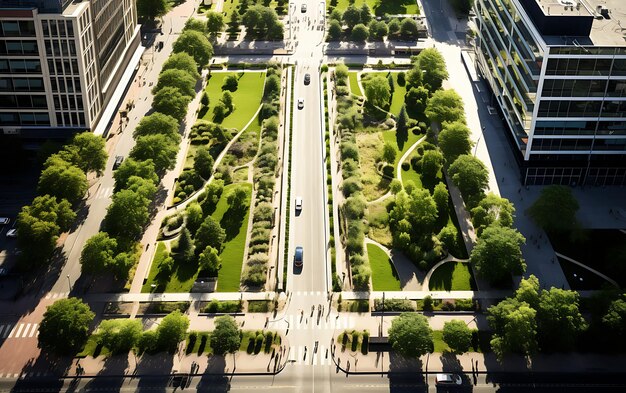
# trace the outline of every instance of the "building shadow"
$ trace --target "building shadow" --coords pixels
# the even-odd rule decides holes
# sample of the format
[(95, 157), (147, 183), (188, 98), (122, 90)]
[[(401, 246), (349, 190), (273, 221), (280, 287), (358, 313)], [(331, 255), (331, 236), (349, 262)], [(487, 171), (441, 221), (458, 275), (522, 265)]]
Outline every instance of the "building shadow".
[(169, 352), (164, 352), (153, 355), (144, 354), (138, 362), (136, 369), (130, 374), (140, 379), (137, 385), (137, 391), (161, 392), (165, 393), (171, 380), (170, 370), (172, 370), (174, 357)]
[(30, 360), (22, 369), (19, 377), (11, 391), (14, 392), (32, 392), (36, 391), (57, 392), (63, 391), (64, 381), (61, 377), (67, 374), (71, 367), (73, 359), (70, 357), (60, 357), (48, 354), (42, 351), (38, 357)]
[(105, 361), (102, 368), (98, 373), (95, 378), (91, 379), (85, 387), (85, 389), (97, 391), (98, 390), (106, 390), (117, 391), (121, 389), (127, 375), (129, 365), (128, 358), (128, 354), (124, 354), (120, 355), (109, 356)]

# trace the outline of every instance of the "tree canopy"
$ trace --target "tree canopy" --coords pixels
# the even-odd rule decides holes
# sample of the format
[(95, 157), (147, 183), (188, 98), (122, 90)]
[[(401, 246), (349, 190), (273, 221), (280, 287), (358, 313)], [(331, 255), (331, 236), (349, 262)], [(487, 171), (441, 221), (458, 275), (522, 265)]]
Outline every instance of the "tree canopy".
[(417, 57), (417, 63), (419, 64), (419, 68), (423, 71), (422, 79), (424, 84), (430, 86), (430, 91), (435, 91), (441, 89), (443, 81), (448, 78), (448, 74), (445, 61), (440, 52), (435, 48), (427, 48), (422, 50)]
[(119, 236), (131, 239), (138, 237), (142, 232), (144, 226), (147, 222), (149, 217), (148, 205), (150, 201), (135, 191), (124, 189), (113, 194), (112, 203), (108, 208), (105, 218), (105, 225), (108, 232), (115, 236)]
[(364, 82), (365, 95), (368, 103), (372, 105), (377, 107), (384, 108), (388, 107), (391, 94), (388, 82), (386, 78), (380, 75), (379, 75), (366, 79)]
[(116, 354), (122, 354), (127, 353), (138, 343), (142, 333), (143, 327), (140, 319), (113, 319), (111, 320), (105, 320), (101, 322), (98, 331), (101, 343), (113, 353)]
[(239, 348), (241, 344), (241, 333), (236, 322), (232, 316), (226, 315), (215, 318), (215, 327), (211, 335), (210, 342), (211, 347), (216, 355), (223, 355), (236, 352)]
[(59, 199), (65, 199), (73, 204), (81, 200), (84, 196), (88, 188), (88, 184), (85, 173), (78, 167), (66, 162), (64, 165), (51, 165), (44, 169), (40, 176), (38, 186), (38, 192), (41, 194), (48, 194), (56, 197)]
[(206, 35), (200, 32), (192, 30), (187, 30), (182, 32), (177, 40), (173, 44), (173, 53), (185, 52), (193, 57), (199, 68), (206, 67), (213, 56), (213, 48)]
[(452, 320), (444, 323), (443, 332), (443, 339), (454, 352), (461, 353), (467, 352), (470, 349), (472, 341), (472, 332), (464, 321), (458, 320)]
[(200, 75), (198, 71), (198, 66), (196, 62), (192, 56), (185, 52), (172, 53), (169, 58), (165, 62), (162, 67), (161, 71), (172, 69), (182, 70), (186, 72), (196, 80), (200, 78)]
[(180, 122), (184, 119), (187, 113), (188, 106), (191, 101), (191, 98), (180, 93), (180, 91), (174, 87), (164, 87), (155, 94), (153, 103), (153, 107), (156, 111), (173, 117)]
[(432, 121), (441, 122), (439, 123), (447, 122), (464, 121), (465, 115), (463, 101), (461, 97), (453, 90), (437, 90), (432, 95), (432, 96), (428, 102), (425, 112), (426, 116)]
[(89, 328), (95, 316), (87, 304), (84, 303), (78, 298), (71, 297), (67, 299), (62, 299), (57, 301), (47, 308), (44, 314), (39, 328), (38, 343), (38, 347), (46, 351), (62, 355), (74, 355), (83, 348), (89, 336)]
[(466, 202), (472, 204), (473, 200), (481, 197), (488, 186), (489, 178), (489, 171), (481, 160), (471, 155), (460, 155), (450, 166), (448, 173), (457, 187), (458, 187)]
[(196, 80), (185, 71), (173, 68), (161, 72), (158, 79), (157, 83), (151, 92), (156, 95), (162, 89), (166, 87), (175, 88), (183, 95), (192, 98), (195, 96), (195, 88)]
[(173, 168), (175, 164), (178, 151), (178, 145), (173, 143), (171, 139), (164, 135), (158, 134), (150, 135), (142, 136), (136, 139), (136, 143), (131, 151), (129, 156), (139, 161), (151, 160), (154, 164), (154, 168), (156, 172), (160, 173)]
[(117, 191), (128, 188), (129, 182), (131, 177), (135, 176), (151, 180), (154, 184), (158, 183), (159, 179), (156, 173), (154, 163), (150, 160), (143, 160), (145, 161), (136, 160), (131, 157), (123, 161), (123, 162), (114, 173), (115, 185), (115, 191)]
[(217, 221), (214, 220), (211, 216), (207, 216), (196, 233), (195, 240), (197, 250), (204, 250), (207, 246), (211, 246), (218, 250), (221, 250), (222, 244), (225, 239), (226, 235), (224, 230)]
[(214, 11), (209, 11), (206, 15), (206, 20), (207, 18), (206, 24), (208, 33), (213, 35), (218, 33), (225, 28), (225, 24), (224, 19), (222, 14)]
[(166, 14), (168, 6), (168, 2), (165, 0), (137, 0), (136, 4), (137, 10), (138, 15), (145, 18), (152, 20), (158, 17), (160, 17)]
[(158, 112), (154, 112), (149, 115), (142, 118), (133, 133), (133, 137), (136, 139), (142, 136), (159, 134), (166, 135), (176, 143), (180, 143), (180, 135), (178, 131), (179, 125), (175, 118), (166, 114)]
[(515, 209), (513, 205), (508, 199), (500, 197), (492, 193), (490, 193), (479, 202), (478, 206), (471, 210), (471, 215), (474, 228), (477, 230), (479, 236), (485, 228), (492, 225), (511, 227), (513, 223), (513, 216), (515, 212)]
[(402, 313), (392, 321), (392, 324), (388, 332), (388, 338), (394, 350), (407, 357), (418, 357), (432, 351), (433, 345), (432, 333), (427, 320), (423, 315), (414, 313)]
[(492, 283), (498, 283), (508, 278), (511, 274), (516, 275), (522, 275), (526, 269), (526, 264), (523, 259), (520, 247), (525, 242), (525, 238), (518, 232), (514, 229), (506, 227), (494, 226), (490, 226), (483, 231), (471, 253), (470, 258), (470, 262), (474, 264), (477, 274)]
[(540, 196), (538, 198), (528, 210), (530, 217), (542, 228), (547, 232), (558, 233), (568, 232), (578, 227), (578, 223), (576, 218), (576, 214), (579, 209), (579, 205), (570, 188), (559, 185), (551, 185), (542, 189)]
[(157, 329), (158, 344), (159, 348), (172, 352), (175, 350), (180, 342), (185, 339), (186, 332), (189, 326), (189, 318), (178, 310), (175, 310), (163, 318)]

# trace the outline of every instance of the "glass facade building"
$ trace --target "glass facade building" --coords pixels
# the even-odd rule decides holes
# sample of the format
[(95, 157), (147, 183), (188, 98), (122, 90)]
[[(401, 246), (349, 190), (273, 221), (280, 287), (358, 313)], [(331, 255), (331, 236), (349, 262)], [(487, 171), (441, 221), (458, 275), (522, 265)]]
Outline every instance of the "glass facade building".
[(100, 118), (133, 54), (140, 44), (140, 37), (134, 0), (87, 0), (70, 2), (63, 0), (0, 0), (0, 131), (5, 134), (18, 134), (24, 138), (63, 138), (75, 132), (93, 128)]
[(521, 176), (524, 184), (611, 185), (626, 185), (626, 42), (619, 18), (624, 13), (612, 12), (612, 6), (617, 12), (621, 0), (476, 0), (475, 6), (478, 31), (476, 41), (477, 67), (491, 89), (510, 132), (509, 136), (522, 170)]

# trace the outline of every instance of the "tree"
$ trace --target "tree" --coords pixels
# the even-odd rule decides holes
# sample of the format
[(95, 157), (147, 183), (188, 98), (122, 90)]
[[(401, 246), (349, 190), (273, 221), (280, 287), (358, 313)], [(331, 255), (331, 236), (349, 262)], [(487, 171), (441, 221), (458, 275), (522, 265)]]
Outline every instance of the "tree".
[(248, 193), (247, 193), (245, 188), (237, 187), (228, 195), (227, 200), (230, 209), (233, 209), (233, 211), (240, 211), (248, 206), (247, 205), (246, 201), (248, 197)]
[(223, 84), (222, 85), (222, 90), (226, 90), (232, 92), (236, 91), (238, 88), (238, 80), (237, 76), (233, 75), (228, 75), (224, 80)]
[(150, 160), (142, 161), (136, 160), (131, 157), (123, 161), (123, 162), (114, 173), (115, 185), (115, 191), (117, 192), (128, 187), (129, 179), (134, 176), (137, 176), (142, 178), (151, 180), (155, 184), (157, 184), (159, 180), (155, 170), (154, 163)]
[(523, 278), (520, 282), (519, 286), (515, 293), (515, 299), (520, 302), (524, 302), (534, 309), (537, 309), (539, 305), (540, 295), (540, 288), (539, 281), (535, 275), (531, 275), (526, 279)]
[(488, 170), (481, 160), (471, 155), (461, 155), (453, 162), (449, 169), (448, 173), (457, 187), (458, 187), (465, 200), (469, 202), (483, 194), (484, 190), (488, 187), (489, 177)]
[(329, 20), (331, 21), (334, 20), (340, 22), (342, 21), (343, 15), (342, 11), (337, 8), (333, 8), (329, 16)]
[(582, 316), (579, 309), (579, 295), (577, 292), (553, 287), (549, 290), (542, 290), (539, 302), (539, 306), (537, 310), (537, 319), (539, 339), (543, 347), (550, 347), (562, 350), (570, 350), (574, 347), (577, 340), (581, 333), (586, 330), (587, 324), (585, 320)]
[(108, 349), (114, 354), (121, 354), (128, 353), (140, 340), (143, 328), (140, 319), (114, 319), (112, 320), (106, 320), (102, 321), (98, 329), (101, 344)]
[(487, 196), (480, 201), (479, 205), (471, 210), (472, 221), (474, 226), (479, 236), (486, 226), (495, 225), (510, 227), (512, 226), (515, 209), (513, 205), (508, 199), (500, 197), (490, 192)]
[(24, 207), (18, 217), (17, 221), (18, 245), (22, 253), (19, 258), (19, 263), (22, 270), (28, 270), (40, 266), (49, 259), (54, 251), (60, 230), (59, 226), (53, 221), (46, 221), (30, 214), (26, 211), (27, 207)]
[(393, 36), (397, 35), (400, 31), (400, 23), (398, 19), (396, 18), (392, 19), (391, 19), (388, 24), (389, 35), (392, 36)]
[(426, 116), (432, 121), (441, 122), (439, 123), (447, 122), (464, 121), (464, 108), (462, 98), (453, 90), (437, 90), (432, 94), (425, 111)]
[(162, 349), (173, 352), (181, 341), (185, 339), (186, 333), (189, 326), (189, 320), (187, 316), (182, 314), (179, 310), (175, 310), (163, 318), (163, 319), (157, 328), (158, 346)]
[(408, 138), (408, 126), (409, 118), (406, 109), (406, 105), (402, 105), (401, 109), (398, 115), (396, 122), (396, 132), (400, 137), (400, 139), (405, 140)]
[(439, 220), (444, 220), (444, 217), (448, 217), (448, 210), (449, 194), (446, 186), (444, 182), (439, 182), (435, 187), (433, 191), (433, 199), (437, 207), (437, 213)]
[(188, 106), (191, 100), (189, 96), (182, 95), (179, 90), (173, 87), (163, 87), (154, 97), (153, 108), (158, 112), (174, 117), (177, 121), (182, 121), (186, 115)]
[(438, 143), (448, 166), (452, 164), (460, 155), (465, 155), (470, 153), (472, 144), (469, 138), (469, 128), (462, 122), (457, 121), (450, 123), (444, 123), (443, 128), (438, 137)]
[(389, 34), (387, 24), (383, 21), (377, 21), (373, 20), (369, 22), (368, 27), (370, 37), (377, 40), (383, 40), (383, 38)]
[(195, 233), (200, 226), (203, 220), (203, 212), (201, 207), (198, 202), (195, 201), (188, 204), (185, 210), (186, 219), (185, 222), (185, 226), (191, 233)]
[(196, 233), (195, 240), (197, 250), (204, 250), (207, 246), (211, 246), (218, 250), (221, 250), (222, 244), (226, 236), (225, 232), (218, 222), (214, 220), (211, 216), (207, 216)]
[(268, 7), (260, 5), (256, 5), (246, 10), (242, 17), (242, 22), (245, 27), (248, 34), (253, 38), (270, 39), (282, 39), (283, 35), (283, 26), (274, 10)]
[(234, 353), (239, 350), (241, 343), (241, 333), (236, 322), (232, 316), (226, 315), (215, 318), (215, 327), (211, 335), (210, 342), (211, 347), (216, 355), (224, 355), (228, 353)]
[(342, 34), (342, 28), (340, 22), (336, 20), (330, 20), (328, 28), (328, 40), (331, 41), (338, 41), (340, 38)]
[(68, 201), (63, 199), (59, 200), (55, 197), (50, 195), (43, 195), (35, 198), (29, 206), (24, 206), (21, 213), (18, 216), (18, 223), (21, 215), (26, 215), (34, 217), (40, 220), (51, 222), (58, 226), (61, 231), (67, 231), (76, 218), (76, 214), (73, 210), (71, 205)]
[(157, 190), (156, 186), (151, 179), (145, 179), (138, 176), (131, 176), (128, 180), (126, 189), (133, 191), (137, 193), (143, 197), (148, 200), (153, 200)]
[(419, 64), (419, 68), (423, 71), (423, 82), (430, 87), (431, 91), (435, 91), (441, 89), (443, 81), (448, 78), (448, 74), (445, 61), (440, 52), (435, 48), (427, 48), (422, 50), (417, 57), (417, 63)]
[(207, 32), (207, 26), (206, 22), (203, 21), (192, 17), (188, 19), (185, 23), (183, 31), (191, 30), (200, 32), (201, 33), (206, 34)]
[(201, 254), (200, 252), (199, 259), (199, 265), (201, 270), (206, 271), (209, 277), (217, 277), (219, 269), (221, 268), (221, 258), (219, 257), (217, 249), (208, 245)]
[(137, 138), (135, 145), (131, 151), (129, 157), (139, 161), (150, 160), (154, 163), (155, 170), (160, 173), (166, 170), (173, 169), (176, 161), (176, 156), (178, 152), (178, 145), (174, 144), (171, 139), (164, 135), (148, 135)]
[(45, 351), (63, 355), (74, 355), (83, 348), (89, 336), (89, 328), (95, 316), (87, 304), (84, 303), (78, 298), (71, 297), (67, 299), (62, 299), (57, 301), (47, 308), (44, 314), (39, 328), (38, 343), (38, 347)]
[(196, 80), (200, 79), (200, 75), (198, 71), (198, 65), (192, 56), (185, 52), (181, 52), (177, 53), (172, 53), (162, 66), (161, 72), (171, 69), (176, 69), (181, 70), (186, 72)]
[(185, 52), (191, 55), (196, 62), (199, 68), (202, 68), (206, 66), (213, 55), (213, 48), (207, 37), (202, 33), (192, 30), (188, 30), (182, 32), (177, 40), (173, 44), (173, 53)]
[(153, 113), (142, 118), (138, 125), (133, 132), (133, 137), (136, 139), (142, 136), (162, 134), (167, 136), (173, 141), (178, 144), (180, 142), (179, 125), (178, 121), (173, 116), (158, 112), (153, 112)]
[(75, 135), (69, 144), (65, 146), (64, 150), (71, 150), (76, 159), (72, 161), (72, 164), (77, 165), (84, 173), (95, 172), (99, 175), (101, 175), (105, 168), (108, 156), (105, 147), (105, 140), (100, 136), (95, 135), (91, 132), (87, 131)]
[(384, 143), (383, 147), (382, 156), (382, 160), (388, 163), (394, 163), (397, 154), (397, 150), (395, 146), (390, 142), (388, 141)]
[(526, 265), (522, 257), (520, 246), (525, 242), (525, 238), (518, 232), (512, 228), (493, 226), (485, 229), (479, 238), (470, 256), (470, 262), (474, 264), (477, 274), (492, 283), (500, 282), (511, 275), (522, 275), (526, 269)]
[(110, 267), (110, 272), (119, 280), (125, 282), (127, 281), (129, 276), (130, 270), (133, 266), (137, 264), (140, 255), (136, 252), (121, 252), (115, 256), (114, 260)]
[(367, 27), (363, 24), (359, 23), (352, 29), (351, 35), (351, 39), (356, 42), (361, 43), (365, 42), (368, 38), (369, 36), (369, 32)]
[(231, 93), (227, 90), (228, 91), (224, 91), (220, 100), (223, 104), (227, 111), (227, 113), (231, 113), (234, 109), (233, 98)]
[(213, 111), (213, 120), (217, 123), (221, 123), (228, 113), (226, 107), (222, 101), (220, 101), (214, 106)]
[(98, 274), (103, 272), (112, 265), (115, 257), (118, 245), (116, 239), (109, 237), (109, 234), (105, 232), (100, 232), (87, 240), (82, 250), (80, 259), (81, 267), (81, 271), (90, 274)]
[(343, 21), (347, 26), (349, 30), (352, 30), (355, 26), (361, 22), (361, 14), (359, 10), (352, 4), (344, 11), (343, 16)]
[(38, 186), (38, 192), (41, 194), (48, 194), (56, 197), (59, 199), (65, 199), (73, 204), (81, 200), (87, 191), (88, 185), (85, 173), (81, 169), (76, 166), (66, 163), (66, 165), (50, 166), (44, 169), (40, 176)]
[(368, 103), (374, 106), (382, 108), (386, 108), (389, 104), (391, 94), (388, 83), (385, 77), (378, 75), (368, 79), (364, 83), (365, 91), (365, 95)]
[(209, 179), (213, 171), (214, 160), (206, 147), (201, 146), (196, 150), (193, 167), (196, 172), (206, 180)]
[(407, 357), (418, 357), (432, 351), (433, 346), (432, 333), (427, 320), (423, 315), (412, 313), (402, 313), (392, 321), (392, 324), (388, 332), (388, 338), (394, 350)]
[(160, 73), (156, 86), (153, 88), (152, 93), (156, 95), (162, 88), (169, 87), (177, 89), (182, 95), (192, 98), (195, 96), (195, 88), (196, 80), (185, 71), (178, 69), (168, 69)]
[(112, 203), (108, 208), (105, 218), (105, 225), (108, 232), (115, 236), (120, 236), (131, 239), (137, 237), (141, 234), (143, 227), (147, 222), (149, 217), (148, 207), (149, 201), (138, 193), (131, 190), (122, 190), (113, 194)]
[(392, 75), (389, 73), (387, 77), (388, 84), (389, 84), (390, 92), (393, 96), (393, 94), (395, 90), (395, 83)]
[(368, 3), (363, 3), (360, 9), (359, 8), (360, 16), (360, 23), (364, 24), (368, 24), (372, 19), (372, 15), (371, 10), (367, 4)]
[(547, 232), (554, 233), (565, 233), (580, 226), (576, 219), (576, 214), (579, 208), (579, 204), (573, 195), (570, 188), (559, 185), (551, 185), (542, 189), (540, 196), (538, 198), (528, 210), (530, 217), (543, 229)]
[(411, 18), (404, 18), (400, 24), (400, 35), (402, 39), (408, 41), (417, 39), (418, 33), (418, 27), (416, 21)]
[(607, 327), (609, 331), (617, 336), (622, 340), (626, 337), (626, 295), (622, 294), (620, 297), (610, 302), (609, 306), (606, 312), (602, 317), (602, 324)]
[(421, 164), (422, 175), (427, 179), (434, 181), (437, 177), (439, 172), (443, 166), (444, 158), (442, 154), (439, 150), (428, 150), (424, 152), (422, 157)]
[(422, 86), (416, 87), (410, 87), (408, 91), (405, 96), (405, 102), (408, 108), (412, 113), (423, 114), (426, 109), (429, 97), (429, 92), (426, 88)]
[(137, 12), (139, 16), (150, 20), (160, 17), (166, 14), (168, 6), (167, 0), (137, 0), (136, 6), (137, 8)]
[(408, 211), (405, 217), (407, 217), (412, 227), (414, 232), (420, 236), (426, 236), (430, 237), (437, 217), (437, 208), (433, 199), (428, 190), (424, 189), (415, 189), (410, 196), (408, 203)]
[(337, 80), (347, 80), (349, 71), (347, 66), (345, 64), (341, 63), (336, 65), (335, 70), (335, 76)]
[[(406, 81), (408, 85), (414, 88), (420, 87), (422, 84), (422, 71), (416, 63), (407, 73), (406, 76)], [(430, 94), (427, 89), (428, 94)]]
[(178, 261), (184, 264), (187, 264), (192, 262), (195, 256), (195, 247), (191, 237), (190, 231), (186, 228), (183, 228), (175, 248), (176, 254), (175, 256)]
[(444, 323), (443, 332), (443, 340), (455, 353), (463, 353), (468, 351), (471, 346), (472, 340), (472, 333), (471, 331), (464, 321), (456, 320), (452, 320)]
[(270, 101), (272, 97), (277, 96), (280, 92), (280, 79), (278, 75), (273, 74), (266, 78), (266, 80), (263, 95), (264, 99)]
[(467, 15), (468, 15), (470, 10), (471, 10), (473, 2), (473, 0), (451, 0), (451, 4), (452, 6), (458, 14)]
[(505, 353), (512, 352), (522, 353), (527, 356), (537, 351), (538, 346), (536, 337), (537, 333), (536, 315), (536, 311), (527, 304), (513, 299), (507, 299), (488, 309), (488, 320), (495, 333), (491, 342), (492, 348), (498, 359), (502, 360)]
[(217, 12), (209, 11), (206, 15), (207, 20), (206, 23), (207, 30), (210, 34), (214, 35), (218, 33), (224, 29), (225, 25), (224, 19), (222, 14)]

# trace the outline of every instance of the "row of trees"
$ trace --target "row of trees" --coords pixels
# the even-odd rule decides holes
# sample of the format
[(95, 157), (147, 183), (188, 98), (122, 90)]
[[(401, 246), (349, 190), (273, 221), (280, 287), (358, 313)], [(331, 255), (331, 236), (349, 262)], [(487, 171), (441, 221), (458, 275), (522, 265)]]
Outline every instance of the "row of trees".
[[(125, 354), (132, 350), (150, 353), (165, 351), (172, 353), (177, 349), (179, 343), (186, 338), (189, 325), (189, 318), (177, 310), (163, 318), (154, 330), (143, 331), (143, 327), (141, 321), (137, 319), (115, 319), (102, 321), (97, 331), (98, 343), (110, 350), (114, 354)], [(57, 301), (46, 310), (39, 328), (38, 341), (38, 347), (48, 352), (63, 355), (74, 355), (84, 347), (90, 335), (91, 328), (95, 315), (88, 305), (77, 298), (70, 298)], [(214, 354), (221, 355), (238, 351), (241, 343), (241, 332), (235, 320), (230, 316), (222, 316), (215, 319), (215, 327), (211, 335), (210, 344)]]
[(372, 41), (380, 41), (387, 37), (391, 39), (398, 39), (406, 41), (412, 41), (418, 39), (419, 27), (416, 21), (412, 18), (407, 17), (401, 20), (394, 18), (387, 23), (383, 20), (375, 20), (368, 5), (365, 3), (359, 8), (352, 4), (343, 13), (338, 9), (334, 8), (329, 17), (328, 33), (327, 38), (328, 41), (337, 41), (347, 38), (356, 42), (364, 42), (368, 39)]
[(282, 67), (276, 63), (269, 63), (262, 101), (262, 109), (259, 115), (259, 121), (262, 125), (260, 145), (254, 163), (255, 170), (253, 178), (256, 190), (256, 198), (254, 204), (251, 235), (248, 245), (248, 258), (245, 265), (242, 282), (249, 287), (260, 287), (266, 283), (269, 258), (270, 240), (271, 229), (276, 225), (274, 211), (272, 204), (274, 193), (276, 174), (278, 167), (278, 144), (279, 120), (277, 113), (280, 97), (280, 82)]
[(141, 251), (137, 241), (150, 217), (150, 205), (155, 199), (160, 177), (174, 166), (180, 143), (179, 127), (181, 120), (185, 117), (188, 105), (195, 94), (195, 83), (200, 76), (198, 69), (207, 64), (212, 53), (212, 49), (205, 34), (193, 30), (193, 24), (188, 24), (183, 32), (174, 44), (174, 54), (165, 62), (157, 83), (153, 90), (155, 112), (143, 118), (132, 134), (136, 142), (128, 157), (115, 172), (115, 192), (105, 218), (104, 227), (105, 231), (95, 235), (86, 242), (81, 254), (81, 266), (83, 271), (90, 274), (112, 273), (118, 280), (126, 280), (132, 267), (137, 261)]
[(336, 66), (334, 73), (337, 101), (337, 110), (338, 114), (336, 128), (340, 141), (340, 153), (342, 165), (342, 191), (345, 201), (340, 210), (340, 223), (346, 251), (350, 262), (353, 288), (357, 290), (368, 290), (371, 273), (368, 260), (363, 257), (364, 249), (365, 227), (363, 220), (365, 213), (366, 202), (362, 192), (363, 187), (359, 165), (359, 152), (356, 142), (356, 133), (362, 118), (356, 107), (355, 98), (349, 94), (348, 85), (348, 69), (345, 65), (341, 64)]
[(18, 246), (22, 252), (19, 259), (20, 267), (26, 270), (44, 265), (51, 257), (56, 247), (58, 238), (61, 233), (69, 230), (76, 217), (77, 206), (85, 196), (88, 187), (87, 174), (91, 172), (100, 175), (105, 167), (107, 159), (104, 139), (89, 132), (84, 132), (75, 135), (70, 142), (59, 151), (51, 155), (45, 160), (37, 188), (39, 194), (30, 205), (23, 207), (17, 218)]

